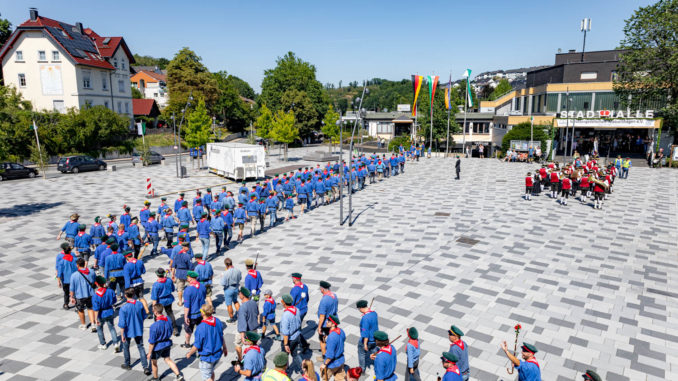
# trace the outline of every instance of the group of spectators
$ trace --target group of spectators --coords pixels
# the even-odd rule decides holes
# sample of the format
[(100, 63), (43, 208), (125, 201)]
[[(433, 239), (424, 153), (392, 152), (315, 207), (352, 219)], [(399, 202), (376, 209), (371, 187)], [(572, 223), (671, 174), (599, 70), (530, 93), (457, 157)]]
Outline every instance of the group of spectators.
[(528, 151), (520, 151), (509, 148), (509, 150), (507, 151), (503, 161), (508, 162), (531, 162), (535, 161), (540, 162), (542, 155), (542, 151), (540, 146), (535, 149), (533, 147), (529, 147)]

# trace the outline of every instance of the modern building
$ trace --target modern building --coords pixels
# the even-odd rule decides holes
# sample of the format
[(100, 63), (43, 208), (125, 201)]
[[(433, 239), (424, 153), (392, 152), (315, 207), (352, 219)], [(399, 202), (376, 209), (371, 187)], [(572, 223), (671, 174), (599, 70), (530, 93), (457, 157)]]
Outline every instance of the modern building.
[(152, 70), (139, 70), (131, 76), (130, 80), (133, 86), (140, 90), (145, 99), (154, 99), (162, 110), (168, 103), (169, 97), (166, 83), (167, 79), (166, 75), (160, 71)]
[(34, 108), (38, 110), (56, 110), (63, 113), (70, 108), (78, 109), (89, 106), (102, 105), (122, 115), (129, 117), (131, 127), (133, 120), (133, 112), (130, 82), (130, 64), (134, 63), (134, 58), (122, 37), (102, 37), (89, 28), (83, 28), (82, 23), (77, 22), (73, 25), (40, 16), (37, 9), (30, 8), (30, 19), (18, 26), (0, 51), (0, 56), (5, 84), (16, 87), (24, 99), (31, 101)]
[[(548, 125), (556, 127), (556, 154), (562, 153), (568, 141), (567, 150), (576, 149), (581, 153), (588, 153), (595, 148), (602, 157), (608, 154), (641, 154), (647, 147), (648, 142), (655, 141), (663, 120), (654, 117), (654, 110), (661, 108), (663, 104), (661, 99), (642, 99), (638, 110), (625, 108), (622, 101), (613, 89), (619, 57), (624, 52), (620, 50), (592, 51), (584, 53), (572, 51), (556, 54), (554, 65), (527, 72), (526, 88), (514, 90), (493, 101), (480, 101), (479, 113), (493, 113), (492, 132), (487, 135), (495, 146), (501, 144), (501, 129), (505, 132), (520, 123), (533, 121), (534, 125)], [(477, 139), (485, 139), (485, 136), (473, 135)]]

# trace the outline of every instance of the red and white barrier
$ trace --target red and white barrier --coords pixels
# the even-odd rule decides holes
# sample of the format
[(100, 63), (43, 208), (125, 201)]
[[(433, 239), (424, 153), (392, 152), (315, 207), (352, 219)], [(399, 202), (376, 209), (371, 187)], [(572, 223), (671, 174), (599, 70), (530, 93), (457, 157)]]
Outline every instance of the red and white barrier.
[(147, 197), (151, 198), (155, 197), (154, 192), (154, 188), (152, 188), (152, 185), (151, 178), (147, 178), (147, 182), (146, 186), (147, 190)]

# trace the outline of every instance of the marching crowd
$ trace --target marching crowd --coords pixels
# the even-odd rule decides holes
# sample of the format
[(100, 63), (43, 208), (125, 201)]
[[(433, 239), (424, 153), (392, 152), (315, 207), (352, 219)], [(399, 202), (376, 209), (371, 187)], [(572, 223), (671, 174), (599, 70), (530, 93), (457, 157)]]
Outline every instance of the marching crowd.
[[(340, 164), (328, 164), (324, 167), (306, 168), (265, 181), (249, 188), (243, 183), (236, 196), (225, 188), (217, 196), (208, 187), (205, 194), (197, 191), (190, 210), (182, 192), (171, 208), (165, 197), (154, 211), (147, 200), (136, 217), (127, 205), (119, 219), (110, 213), (105, 224), (97, 215), (88, 233), (78, 214), (73, 214), (56, 239), (66, 238), (56, 259), (56, 279), (64, 293), (63, 308), (76, 310), (81, 329), (98, 333), (99, 350), (109, 349), (104, 327), (109, 331), (114, 352), (123, 352), (123, 369), (132, 369), (130, 343), (136, 343), (144, 373), (152, 380), (159, 380), (158, 360), (162, 359), (179, 381), (185, 378), (171, 356), (172, 336), (178, 337), (184, 331), (183, 349), (188, 360), (197, 353), (202, 380), (215, 380), (214, 369), (222, 358), (228, 356), (230, 347), (224, 338), (227, 323), (233, 324), (235, 358), (230, 369), (247, 380), (289, 380), (296, 374), (299, 380), (339, 380), (359, 380), (371, 366), (376, 380), (395, 381), (398, 356), (394, 344), (402, 335), (392, 340), (380, 327), (378, 314), (366, 300), (355, 301), (356, 315), (360, 315), (360, 338), (357, 344), (358, 367), (349, 367), (345, 360), (346, 335), (339, 317), (339, 298), (328, 281), (319, 281), (321, 297), (316, 313), (320, 356), (312, 361), (309, 342), (302, 332), (302, 325), (309, 311), (309, 288), (300, 272), (290, 273), (291, 291), (275, 298), (272, 290), (264, 289), (265, 280), (257, 267), (259, 258), (244, 260), (244, 276), (230, 258), (224, 258), (224, 271), (220, 279), (215, 279), (215, 270), (208, 259), (211, 239), (215, 239), (216, 249), (212, 260), (231, 248), (232, 235), (241, 243), (247, 223), (251, 236), (266, 231), (265, 216), (270, 216), (269, 229), (279, 224), (278, 211), (287, 210), (286, 220), (294, 217), (295, 203), (302, 213), (338, 199)], [(353, 157), (350, 167), (343, 164), (345, 186), (357, 191), (374, 182), (403, 174), (407, 158), (417, 160), (421, 152), (401, 150), (400, 155)], [(447, 332), (451, 347), (440, 356), (443, 381), (469, 380), (469, 348), (459, 327), (453, 324)], [(501, 347), (519, 374), (519, 380), (541, 380), (536, 346), (523, 342), (519, 359), (503, 342)], [(418, 369), (421, 349), (417, 327), (406, 329), (405, 380), (421, 380)], [(167, 255), (168, 263), (155, 271), (155, 280), (146, 296), (144, 255), (147, 248), (151, 248), (150, 256)], [(216, 284), (222, 287), (228, 318), (223, 320), (216, 316), (212, 298)], [(266, 366), (264, 340), (280, 341), (280, 352), (275, 355), (271, 366)], [(146, 344), (143, 336), (145, 319), (152, 320)], [(587, 371), (584, 380), (600, 381), (600, 377), (593, 371)], [(161, 233), (167, 242), (164, 248), (160, 246)], [(188, 232), (191, 225), (195, 226), (195, 238)], [(196, 239), (201, 242), (201, 251), (194, 247)]]

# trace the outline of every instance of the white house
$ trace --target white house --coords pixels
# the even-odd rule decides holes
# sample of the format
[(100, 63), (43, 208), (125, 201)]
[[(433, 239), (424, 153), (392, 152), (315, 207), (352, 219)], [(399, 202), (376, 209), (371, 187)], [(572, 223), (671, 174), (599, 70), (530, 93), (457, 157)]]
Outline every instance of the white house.
[(146, 99), (154, 99), (162, 110), (168, 103), (169, 99), (166, 83), (166, 75), (162, 72), (147, 70), (138, 70), (130, 79), (133, 86), (140, 90)]
[(0, 56), (5, 84), (16, 87), (25, 99), (31, 101), (36, 110), (56, 110), (63, 113), (69, 108), (102, 105), (130, 118), (130, 123), (134, 122), (130, 81), (130, 64), (134, 62), (134, 58), (122, 37), (102, 37), (89, 28), (84, 29), (81, 22), (72, 25), (40, 16), (36, 8), (30, 8), (30, 19), (18, 26), (0, 51)]

